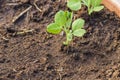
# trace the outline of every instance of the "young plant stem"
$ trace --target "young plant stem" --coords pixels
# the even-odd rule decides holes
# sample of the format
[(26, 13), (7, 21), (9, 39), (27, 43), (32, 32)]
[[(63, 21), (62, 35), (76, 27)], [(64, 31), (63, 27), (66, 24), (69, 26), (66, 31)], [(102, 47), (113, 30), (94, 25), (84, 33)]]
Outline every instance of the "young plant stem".
[(66, 42), (65, 40), (64, 45), (68, 45), (68, 41), (67, 37), (68, 35), (68, 31), (64, 25), (63, 30), (65, 32), (66, 38)]

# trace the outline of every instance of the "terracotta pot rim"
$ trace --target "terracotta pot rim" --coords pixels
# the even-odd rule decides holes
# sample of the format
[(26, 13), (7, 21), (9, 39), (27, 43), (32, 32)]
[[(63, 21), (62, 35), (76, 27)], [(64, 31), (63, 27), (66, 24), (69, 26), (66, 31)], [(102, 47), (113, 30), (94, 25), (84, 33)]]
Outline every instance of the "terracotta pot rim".
[(102, 4), (106, 6), (104, 7), (107, 7), (110, 11), (115, 12), (120, 18), (120, 1), (116, 0), (102, 0)]

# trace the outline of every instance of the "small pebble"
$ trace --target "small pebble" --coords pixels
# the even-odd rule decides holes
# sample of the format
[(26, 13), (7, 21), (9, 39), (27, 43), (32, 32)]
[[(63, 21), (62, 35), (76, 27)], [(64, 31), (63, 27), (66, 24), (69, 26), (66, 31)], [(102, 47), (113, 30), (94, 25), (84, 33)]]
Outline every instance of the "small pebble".
[(113, 73), (113, 69), (110, 69), (106, 71), (106, 75), (107, 77), (111, 77)]
[(112, 77), (118, 77), (119, 73), (120, 74), (119, 70), (117, 70), (113, 73)]

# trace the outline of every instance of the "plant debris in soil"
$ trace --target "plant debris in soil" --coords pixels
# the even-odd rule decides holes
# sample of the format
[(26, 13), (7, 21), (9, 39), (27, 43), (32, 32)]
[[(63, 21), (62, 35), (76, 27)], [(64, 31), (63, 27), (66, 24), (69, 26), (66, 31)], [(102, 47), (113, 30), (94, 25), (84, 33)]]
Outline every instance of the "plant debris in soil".
[[(75, 18), (84, 18), (86, 21), (85, 28), (88, 32), (81, 38), (75, 38), (70, 46), (66, 47), (62, 45), (62, 41), (65, 40), (63, 36), (57, 35), (52, 35), (47, 33), (46, 30), (46, 26), (53, 21), (53, 18), (55, 14), (58, 10), (67, 10), (66, 6), (66, 2), (63, 0), (1, 0), (0, 3), (0, 80), (120, 80), (120, 54), (119, 56), (120, 50), (120, 20), (114, 13), (110, 12), (105, 8), (105, 9), (97, 13), (93, 13), (91, 16), (87, 15), (86, 8), (82, 8), (82, 10), (75, 12)], [(29, 10), (25, 11), (30, 5), (31, 7)], [(37, 7), (33, 4), (34, 2), (37, 6)], [(19, 17), (15, 19), (16, 15), (17, 16)]]

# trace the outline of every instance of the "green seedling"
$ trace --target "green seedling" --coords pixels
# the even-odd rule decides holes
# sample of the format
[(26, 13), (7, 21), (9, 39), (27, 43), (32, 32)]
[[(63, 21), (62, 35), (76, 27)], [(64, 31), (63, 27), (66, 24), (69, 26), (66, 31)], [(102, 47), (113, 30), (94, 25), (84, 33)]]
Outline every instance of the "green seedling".
[(91, 15), (91, 13), (95, 12), (93, 11), (98, 12), (104, 8), (105, 7), (100, 5), (102, 0), (82, 0), (83, 4), (87, 6), (88, 10), (88, 14)]
[(83, 5), (87, 6), (88, 10), (88, 14), (91, 15), (91, 13), (95, 12), (93, 11), (98, 12), (104, 8), (105, 7), (100, 5), (100, 4), (102, 0), (69, 0), (67, 3), (67, 5), (71, 10), (76, 11), (82, 8), (80, 7)]
[(47, 32), (54, 34), (58, 34), (62, 31), (64, 31), (66, 35), (66, 41), (62, 43), (65, 45), (67, 45), (72, 41), (73, 37), (73, 36), (82, 37), (86, 32), (85, 28), (84, 30), (83, 28), (85, 21), (84, 20), (80, 18), (76, 20), (72, 23), (73, 13), (72, 12), (64, 11), (60, 10), (60, 11), (56, 13), (54, 20), (54, 23), (49, 24), (47, 27)]

